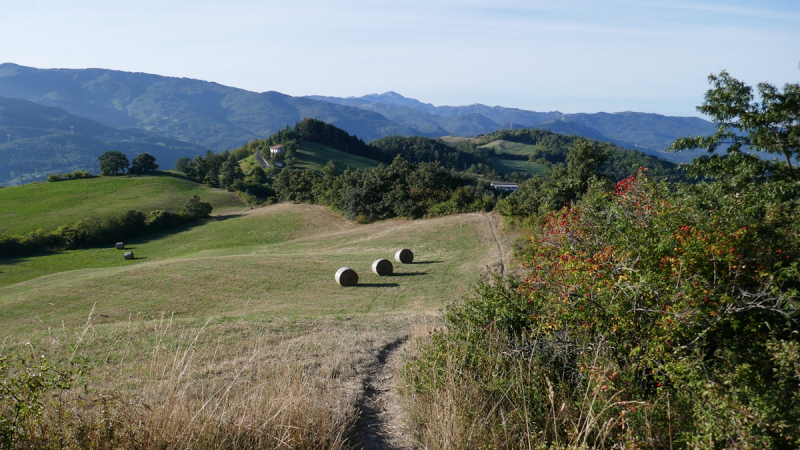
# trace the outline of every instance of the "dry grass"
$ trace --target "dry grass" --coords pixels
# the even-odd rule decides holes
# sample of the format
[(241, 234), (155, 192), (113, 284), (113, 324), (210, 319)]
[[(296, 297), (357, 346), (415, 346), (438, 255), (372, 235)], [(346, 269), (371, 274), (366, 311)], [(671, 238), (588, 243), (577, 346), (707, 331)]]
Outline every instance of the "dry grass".
[(57, 358), (88, 357), (91, 373), (86, 389), (76, 389), (65, 393), (49, 407), (46, 432), (35, 434), (29, 443), (37, 447), (57, 446), (95, 448), (343, 448), (356, 444), (348, 441), (348, 435), (358, 416), (356, 405), (362, 389), (362, 381), (383, 347), (403, 337), (420, 317), (395, 315), (391, 317), (317, 320), (313, 321), (229, 322), (183, 323), (167, 318), (103, 326), (88, 324), (76, 352), (77, 337), (68, 335), (55, 336), (35, 349)]
[[(374, 371), (381, 352), (419, 328), (429, 328), (443, 302), (466, 293), (488, 263), (495, 263), (497, 251), (485, 215), (473, 214), (417, 221), (397, 220), (357, 226), (319, 207), (287, 204), (260, 209), (153, 241), (135, 242), (137, 255), (147, 256), (131, 265), (91, 267), (13, 282), (0, 292), (0, 317), (6, 341), (2, 352), (36, 350), (55, 360), (84, 359), (90, 369), (87, 389), (73, 389), (60, 396), (48, 410), (47, 430), (33, 435), (32, 447), (141, 448), (330, 448), (359, 447), (350, 434), (359, 415), (358, 402), (363, 393), (365, 377)], [(395, 277), (378, 277), (368, 269), (376, 257), (389, 257), (400, 247), (414, 248), (417, 264), (396, 266)], [(358, 270), (361, 280), (358, 288), (342, 288), (333, 281), (334, 270), (347, 263)], [(48, 258), (62, 258), (65, 268), (78, 251), (44, 257), (39, 263), (46, 266)], [(241, 233), (274, 234), (248, 246)], [(27, 261), (19, 261), (6, 269), (24, 272)], [(94, 313), (87, 326), (86, 316), (94, 304)]]
[[(613, 385), (613, 375), (619, 368), (602, 359), (603, 350), (598, 347), (592, 355), (586, 355), (586, 366), (592, 368), (590, 376), (570, 392), (558, 390), (566, 383), (555, 384), (548, 376), (564, 376), (552, 372), (548, 375), (533, 359), (518, 357), (514, 367), (504, 370), (492, 365), (509, 356), (505, 338), (488, 330), (482, 338), (483, 355), (469, 355), (469, 346), (450, 345), (442, 360), (430, 371), (415, 365), (405, 366), (403, 374), (406, 380), (429, 386), (421, 390), (409, 384), (401, 390), (407, 410), (413, 420), (415, 435), (423, 448), (448, 449), (476, 448), (531, 449), (568, 449), (613, 448), (620, 444), (639, 445), (631, 435), (620, 436), (619, 430), (631, 430), (625, 415), (626, 408), (644, 407), (642, 402), (622, 400), (619, 392), (607, 387)], [(417, 330), (410, 340), (416, 350), (431, 344), (432, 333)], [(483, 366), (471, 367), (463, 361), (473, 358), (482, 361)], [(503, 374), (495, 377), (487, 376), (498, 370)], [(417, 352), (407, 356), (410, 361), (418, 356)], [(447, 329), (437, 331), (446, 336)]]

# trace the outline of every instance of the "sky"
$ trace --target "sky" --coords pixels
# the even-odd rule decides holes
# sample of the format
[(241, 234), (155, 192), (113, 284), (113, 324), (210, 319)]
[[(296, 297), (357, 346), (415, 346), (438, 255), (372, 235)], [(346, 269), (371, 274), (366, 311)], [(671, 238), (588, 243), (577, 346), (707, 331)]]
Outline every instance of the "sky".
[(41, 68), (102, 68), (199, 79), (258, 92), (276, 91), (291, 95), (359, 96), (390, 91), (436, 105), (481, 104), (566, 113), (635, 111), (677, 116), (698, 116), (696, 109), (708, 87), (707, 76), (724, 70), (751, 85), (765, 81), (779, 86), (800, 81), (800, 0), (526, 0), (351, 0), (307, 0), (300, 2), (281, 0), (5, 0), (0, 17), (0, 61)]

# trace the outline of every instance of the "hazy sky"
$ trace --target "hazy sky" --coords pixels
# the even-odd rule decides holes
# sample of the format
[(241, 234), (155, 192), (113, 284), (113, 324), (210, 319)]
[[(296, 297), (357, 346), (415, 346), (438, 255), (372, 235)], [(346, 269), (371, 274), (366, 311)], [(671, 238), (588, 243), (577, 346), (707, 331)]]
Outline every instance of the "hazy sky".
[(0, 61), (42, 68), (80, 68), (97, 67), (201, 79), (258, 92), (272, 90), (292, 95), (358, 96), (390, 90), (437, 105), (481, 103), (541, 111), (584, 112), (642, 111), (671, 115), (693, 115), (708, 86), (706, 77), (723, 69), (752, 84), (765, 80), (779, 85), (800, 80), (800, 0), (557, 0), (539, 1), (405, 0), (399, 1), (245, 0), (4, 0), (0, 22)]

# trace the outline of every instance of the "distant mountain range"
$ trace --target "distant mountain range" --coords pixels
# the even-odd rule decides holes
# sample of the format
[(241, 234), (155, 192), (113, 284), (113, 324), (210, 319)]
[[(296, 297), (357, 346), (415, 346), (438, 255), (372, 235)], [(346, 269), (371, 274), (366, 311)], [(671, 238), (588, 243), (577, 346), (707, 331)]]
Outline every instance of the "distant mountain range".
[(0, 65), (0, 118), (0, 143), (0, 185), (14, 182), (20, 168), (27, 178), (40, 178), (49, 172), (82, 169), (96, 170), (96, 156), (111, 147), (133, 155), (146, 151), (155, 155), (162, 167), (170, 167), (178, 156), (193, 156), (208, 149), (219, 151), (267, 136), (306, 117), (312, 117), (332, 124), (367, 141), (390, 135), (417, 135), (431, 137), (450, 135), (469, 136), (483, 134), (504, 128), (536, 127), (567, 134), (574, 134), (612, 142), (678, 161), (690, 159), (690, 155), (663, 154), (663, 150), (678, 136), (713, 133), (713, 124), (698, 118), (667, 117), (655, 114), (632, 113), (563, 114), (559, 112), (538, 112), (478, 104), (465, 106), (435, 106), (391, 92), (346, 98), (314, 96), (294, 97), (276, 92), (257, 93), (205, 81), (102, 69), (39, 69), (8, 63)]
[(665, 154), (664, 150), (678, 137), (689, 135), (706, 135), (715, 132), (714, 124), (696, 117), (672, 117), (654, 114), (631, 112), (583, 114), (565, 114), (558, 112), (539, 112), (478, 104), (463, 106), (435, 106), (404, 97), (394, 92), (387, 93), (345, 98), (317, 96), (309, 96), (308, 98), (356, 107), (378, 113), (393, 121), (416, 129), (432, 137), (447, 135), (469, 136), (488, 133), (505, 128), (539, 128), (563, 134), (571, 134), (614, 143), (623, 147), (637, 149), (678, 162), (691, 160), (694, 155), (686, 154)]

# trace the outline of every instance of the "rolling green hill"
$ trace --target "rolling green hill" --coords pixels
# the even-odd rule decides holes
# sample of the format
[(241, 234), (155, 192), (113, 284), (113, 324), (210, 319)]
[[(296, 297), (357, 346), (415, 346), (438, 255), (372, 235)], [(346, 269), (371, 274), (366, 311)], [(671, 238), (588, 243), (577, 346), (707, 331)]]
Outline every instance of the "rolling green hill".
[(305, 141), (298, 147), (296, 167), (320, 171), (328, 161), (332, 161), (339, 171), (346, 168), (355, 169), (377, 167), (380, 162), (361, 156), (349, 154), (325, 145), (315, 142)]
[[(492, 162), (498, 172), (509, 171), (521, 171), (529, 173), (543, 174), (549, 164), (566, 164), (566, 158), (569, 150), (577, 139), (587, 139), (580, 136), (559, 134), (550, 131), (532, 128), (533, 129), (504, 130), (498, 131), (467, 141), (471, 145), (481, 148), (493, 150)], [(649, 175), (655, 179), (684, 180), (683, 171), (674, 163), (640, 151), (624, 149), (608, 142), (594, 141), (606, 151), (609, 157), (607, 162), (600, 168), (600, 172), (605, 174), (616, 180), (635, 174), (640, 166), (646, 167), (650, 170)], [(464, 145), (462, 141), (450, 139), (453, 145)]]
[[(478, 278), (478, 269), (498, 257), (486, 215), (472, 214), (413, 221), (393, 220), (363, 226), (348, 222), (320, 206), (281, 204), (211, 219), (201, 226), (185, 226), (176, 230), (125, 242), (138, 258), (132, 262), (123, 260), (120, 252), (112, 248), (64, 251), (56, 254), (17, 259), (5, 258), (0, 273), (0, 320), (4, 335), (36, 333), (42, 326), (29, 320), (36, 316), (48, 326), (79, 324), (95, 301), (106, 323), (127, 320), (130, 313), (152, 315), (175, 311), (181, 318), (250, 314), (246, 304), (258, 305), (259, 315), (295, 316), (399, 312), (412, 305), (420, 311), (439, 309), (443, 300), (465, 293), (470, 283)], [(397, 248), (413, 248), (416, 265), (396, 265), (397, 277), (380, 278), (369, 271), (374, 258), (390, 257)], [(334, 271), (345, 264), (359, 272), (361, 288), (343, 289), (333, 281)]]
[(209, 201), (217, 212), (240, 207), (240, 202), (231, 193), (218, 189), (212, 189), (169, 173), (163, 173), (158, 175), (104, 177), (56, 182), (34, 183), (0, 189), (0, 233), (11, 234), (23, 234), (40, 228), (45, 230), (72, 223), (92, 215), (119, 212), (129, 209), (137, 209), (147, 213), (156, 209), (180, 210), (187, 199), (196, 194), (204, 201)]

